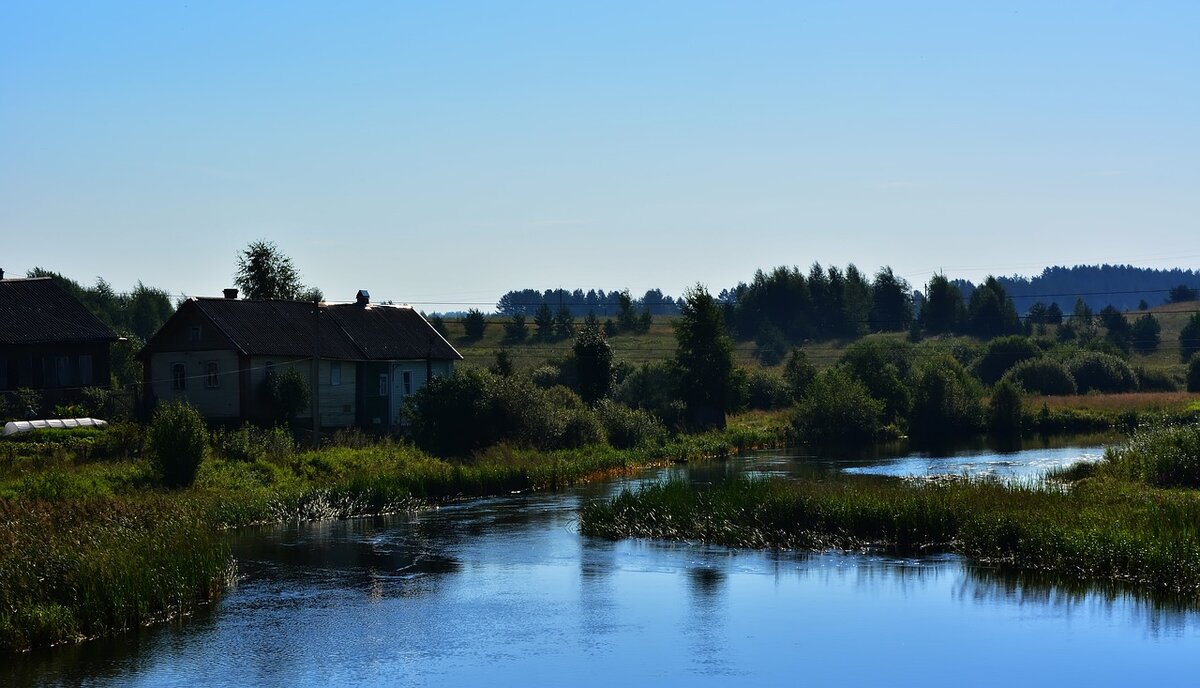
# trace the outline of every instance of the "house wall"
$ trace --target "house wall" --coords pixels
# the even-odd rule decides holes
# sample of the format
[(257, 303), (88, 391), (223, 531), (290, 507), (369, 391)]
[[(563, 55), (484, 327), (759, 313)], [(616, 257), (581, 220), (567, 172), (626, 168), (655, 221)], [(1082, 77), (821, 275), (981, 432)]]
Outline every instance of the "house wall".
[[(428, 379), (427, 373), (431, 371), (434, 377), (442, 377), (450, 375), (453, 369), (453, 361), (436, 361), (428, 362), (424, 359), (394, 362), (392, 366), (391, 377), (391, 421), (393, 426), (399, 426), (405, 424), (403, 413), (405, 400), (427, 384)], [(405, 385), (405, 373), (409, 375), (409, 385)]]
[[(237, 419), (241, 414), (241, 391), (239, 381), (238, 355), (232, 350), (182, 351), (150, 354), (148, 369), (148, 386), (153, 397), (161, 402), (175, 400), (186, 401), (207, 418), (218, 420)], [(182, 365), (185, 374), (182, 381), (184, 387), (180, 390), (174, 370), (177, 364)], [(217, 373), (215, 381), (209, 378), (209, 363), (217, 363)]]
[(49, 408), (55, 404), (80, 401), (83, 387), (109, 387), (111, 383), (110, 347), (108, 343), (73, 343), (24, 345), (0, 345), (0, 392), (10, 392), (24, 387), (42, 391), (45, 404)]
[[(356, 363), (351, 361), (336, 361), (321, 359), (319, 377), (320, 382), (318, 404), (322, 427), (347, 427), (355, 423), (356, 377)], [(252, 415), (268, 416), (267, 405), (261, 395), (268, 368), (273, 366), (277, 371), (286, 366), (294, 367), (309, 383), (310, 390), (314, 388), (312, 377), (312, 358), (297, 359), (288, 357), (252, 356), (250, 360), (249, 385), (251, 401), (249, 410)], [(336, 385), (332, 384), (332, 369), (336, 363), (341, 365), (341, 383)], [(311, 419), (311, 409), (306, 408), (297, 415), (298, 419)]]
[[(208, 419), (219, 421), (253, 420), (267, 421), (271, 413), (263, 395), (263, 386), (269, 365), (279, 370), (292, 365), (311, 384), (311, 358), (253, 356), (242, 359), (234, 350), (219, 351), (183, 351), (150, 354), (149, 371), (150, 391), (158, 401), (181, 400), (189, 403)], [(321, 360), (319, 401), (322, 427), (345, 427), (355, 424), (356, 363)], [(176, 389), (175, 364), (184, 365), (184, 389)], [(216, 362), (218, 370), (216, 387), (211, 385), (208, 375), (210, 362)], [(333, 384), (332, 369), (339, 362), (342, 371), (340, 384)], [(298, 414), (298, 419), (311, 419), (311, 411), (307, 408)]]

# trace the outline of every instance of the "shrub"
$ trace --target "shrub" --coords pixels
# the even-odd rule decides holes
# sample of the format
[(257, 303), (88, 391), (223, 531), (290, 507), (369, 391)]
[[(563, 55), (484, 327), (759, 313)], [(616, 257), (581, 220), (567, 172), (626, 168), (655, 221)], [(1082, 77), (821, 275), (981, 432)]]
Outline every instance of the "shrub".
[(1132, 329), (1132, 344), (1134, 349), (1141, 353), (1149, 353), (1155, 351), (1159, 347), (1161, 339), (1161, 326), (1153, 314), (1147, 313), (1134, 322)]
[(764, 366), (775, 366), (782, 362), (788, 351), (788, 343), (783, 333), (779, 328), (768, 322), (764, 322), (760, 327), (755, 339), (756, 346), (755, 355)]
[(1188, 362), (1194, 353), (1200, 352), (1200, 313), (1195, 313), (1189, 319), (1181, 331), (1179, 337), (1180, 352), (1182, 361)]
[(666, 363), (646, 363), (632, 371), (618, 387), (614, 396), (616, 400), (630, 407), (646, 410), (657, 416), (670, 430), (678, 430), (682, 428), (686, 417), (686, 409), (680, 400), (678, 374), (674, 367)]
[(154, 466), (161, 476), (165, 485), (174, 488), (187, 486), (192, 483), (201, 464), (207, 456), (209, 451), (208, 434), (203, 418), (197, 410), (184, 402), (171, 402), (159, 406), (155, 412), (147, 432), (147, 444)]
[(807, 441), (818, 444), (868, 444), (879, 434), (883, 412), (883, 403), (871, 397), (867, 388), (861, 381), (839, 368), (831, 368), (817, 375), (798, 402), (791, 420), (798, 435)]
[(272, 418), (277, 421), (291, 422), (299, 413), (309, 407), (310, 395), (309, 383), (294, 365), (286, 365), (270, 370), (263, 381), (263, 394)]
[(1137, 376), (1128, 363), (1118, 357), (1093, 351), (1082, 353), (1070, 359), (1067, 364), (1069, 370), (1075, 380), (1079, 393), (1083, 394), (1094, 390), (1103, 393), (1119, 393), (1137, 390)]
[(804, 352), (798, 347), (793, 347), (785, 365), (783, 375), (784, 379), (788, 385), (791, 396), (795, 399), (799, 399), (816, 375), (816, 369), (808, 360)]
[(923, 364), (915, 375), (912, 410), (909, 416), (909, 429), (912, 436), (926, 440), (939, 440), (971, 434), (979, 429), (982, 413), (978, 384), (956, 360), (948, 356), (933, 357)]
[(1200, 487), (1200, 425), (1153, 428), (1136, 433), (1123, 446), (1109, 449), (1106, 454), (1102, 470), (1126, 479), (1135, 480), (1162, 487)]
[(495, 352), (493, 364), (488, 368), (491, 372), (502, 377), (512, 375), (515, 371), (515, 365), (511, 353), (506, 349), (500, 349)]
[(1020, 388), (1011, 381), (1006, 379), (997, 384), (994, 389), (989, 404), (989, 426), (992, 431), (1000, 434), (1013, 433), (1020, 429), (1023, 410), (1023, 397)]
[[(505, 387), (503, 394), (505, 404), (519, 404), (523, 406), (525, 426), (518, 430), (517, 439), (521, 444), (547, 450), (576, 448), (605, 442), (604, 429), (596, 415), (573, 390), (560, 385), (543, 391), (532, 386), (514, 385)], [(517, 409), (511, 408), (510, 415), (517, 415)]]
[(560, 384), (561, 370), (555, 366), (547, 364), (534, 369), (530, 374), (530, 378), (533, 383), (538, 386), (546, 389)]
[(421, 448), (440, 456), (467, 456), (480, 449), (502, 442), (546, 450), (577, 447), (604, 441), (604, 430), (596, 416), (572, 390), (561, 386), (542, 389), (528, 379), (518, 375), (501, 377), (482, 370), (464, 369), (447, 378), (436, 378), (410, 398), (405, 412), (412, 420), (410, 430), (415, 441)]
[(1139, 366), (1134, 369), (1138, 379), (1138, 390), (1149, 392), (1171, 392), (1178, 391), (1179, 385), (1177, 378), (1169, 369), (1158, 367), (1152, 368), (1143, 366)]
[(1022, 336), (1013, 335), (996, 338), (989, 342), (982, 355), (973, 367), (980, 380), (989, 386), (998, 382), (1010, 368), (1024, 361), (1040, 357), (1042, 351), (1030, 338)]
[(781, 376), (762, 369), (757, 369), (750, 372), (747, 376), (747, 405), (753, 409), (772, 409), (786, 407), (792, 403), (792, 396), (787, 383)]
[(1078, 393), (1075, 380), (1065, 366), (1060, 362), (1047, 358), (1040, 358), (1025, 361), (1013, 367), (1003, 377), (1031, 393), (1049, 396), (1072, 395)]
[(841, 358), (841, 363), (846, 370), (865, 384), (870, 395), (884, 404), (884, 422), (895, 422), (907, 414), (911, 404), (911, 392), (905, 381), (910, 375), (914, 353), (911, 344), (891, 339), (872, 339), (860, 340), (848, 348)]
[(268, 429), (261, 428), (247, 422), (238, 429), (232, 430), (219, 429), (213, 433), (213, 444), (217, 452), (225, 459), (236, 461), (252, 462), (261, 459), (279, 461), (295, 453), (295, 443), (291, 434), (287, 429), (278, 426)]
[(1200, 352), (1192, 356), (1189, 362), (1187, 370), (1186, 381), (1187, 391), (1192, 392), (1200, 392)]
[(522, 342), (529, 336), (529, 330), (526, 321), (526, 316), (522, 313), (515, 313), (510, 316), (510, 320), (504, 325), (505, 337), (506, 340), (516, 342)]
[(596, 405), (595, 412), (605, 432), (609, 444), (618, 449), (626, 449), (645, 444), (657, 443), (665, 437), (666, 431), (661, 422), (652, 414), (643, 410), (630, 408), (607, 399), (601, 401)]
[(579, 393), (586, 402), (591, 403), (608, 396), (612, 389), (614, 377), (613, 366), (613, 352), (606, 338), (598, 325), (588, 322), (580, 329), (573, 346), (573, 351), (576, 367)]

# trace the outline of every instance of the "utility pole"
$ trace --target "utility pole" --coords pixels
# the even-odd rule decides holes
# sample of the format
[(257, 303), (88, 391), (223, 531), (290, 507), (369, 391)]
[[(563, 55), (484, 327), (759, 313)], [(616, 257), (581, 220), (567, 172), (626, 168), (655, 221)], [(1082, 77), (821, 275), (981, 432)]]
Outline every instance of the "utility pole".
[(313, 300), (313, 332), (312, 345), (313, 349), (312, 364), (312, 392), (310, 397), (311, 401), (312, 429), (312, 447), (318, 450), (320, 443), (320, 424), (319, 407), (320, 371), (319, 337), (320, 329), (320, 302)]

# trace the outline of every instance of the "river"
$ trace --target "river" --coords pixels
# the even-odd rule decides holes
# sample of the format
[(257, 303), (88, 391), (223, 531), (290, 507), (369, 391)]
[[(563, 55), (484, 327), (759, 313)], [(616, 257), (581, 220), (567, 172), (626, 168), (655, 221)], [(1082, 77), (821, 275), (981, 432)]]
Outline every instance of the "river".
[(1101, 449), (1067, 445), (1001, 453), (983, 448), (948, 453), (836, 458), (767, 451), (694, 468), (678, 467), (569, 491), (463, 502), (416, 514), (247, 529), (231, 535), (240, 578), (219, 603), (183, 620), (124, 636), (10, 658), (0, 676), (1, 684), (170, 685), (624, 686), (629, 685), (1139, 685), (1195, 683), (1200, 637), (1200, 611), (1114, 588), (1065, 585), (978, 568), (953, 555), (901, 559), (876, 552), (818, 554), (740, 550), (686, 543), (596, 540), (578, 535), (575, 520), (579, 504), (640, 482), (677, 474), (706, 482), (737, 473), (788, 475), (815, 463), (857, 472), (915, 475), (984, 473), (1024, 480), (1050, 466), (1100, 458)]

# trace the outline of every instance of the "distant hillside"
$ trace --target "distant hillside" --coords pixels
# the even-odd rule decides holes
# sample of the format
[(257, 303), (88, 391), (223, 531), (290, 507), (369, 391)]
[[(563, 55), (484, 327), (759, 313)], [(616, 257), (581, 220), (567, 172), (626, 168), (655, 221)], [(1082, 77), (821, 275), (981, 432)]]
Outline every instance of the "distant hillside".
[[(1063, 310), (1069, 312), (1078, 298), (1082, 298), (1096, 312), (1110, 304), (1120, 310), (1135, 310), (1143, 299), (1151, 307), (1167, 302), (1169, 291), (1180, 285), (1185, 285), (1194, 290), (1200, 290), (1200, 271), (1175, 268), (1170, 270), (1137, 267), (1125, 265), (1066, 266), (1047, 267), (1040, 275), (1032, 277), (1014, 276), (997, 278), (1011, 298), (1019, 313), (1025, 313), (1034, 302), (1058, 303)], [(954, 280), (967, 298), (975, 286), (966, 281)]]

